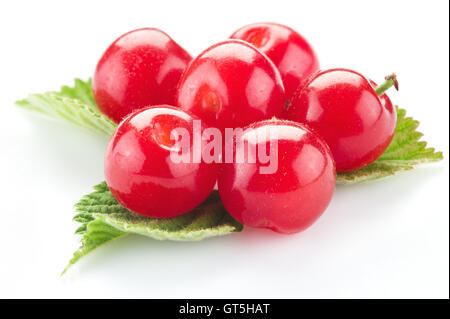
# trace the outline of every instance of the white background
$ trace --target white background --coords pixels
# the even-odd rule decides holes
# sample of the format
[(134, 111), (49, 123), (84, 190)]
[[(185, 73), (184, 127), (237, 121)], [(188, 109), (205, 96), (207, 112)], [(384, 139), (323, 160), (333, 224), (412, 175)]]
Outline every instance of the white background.
[[(0, 105), (2, 112), (0, 127), (0, 297), (139, 297), (160, 298), (183, 297), (285, 297), (289, 298), (338, 297), (449, 297), (449, 182), (448, 178), (449, 136), (449, 28), (448, 1), (241, 1), (129, 1), (108, 1), (2, 1), (0, 6)], [(322, 68), (345, 67), (357, 70), (378, 82), (394, 70), (399, 75), (400, 93), (390, 92), (391, 99), (421, 121), (420, 130), (431, 145), (444, 152), (445, 160), (382, 181), (347, 187), (338, 187), (329, 209), (313, 226), (303, 233), (287, 236), (268, 231), (247, 229), (239, 234), (192, 243), (162, 242), (136, 236), (117, 241), (92, 253), (60, 279), (59, 274), (79, 244), (74, 234), (73, 204), (103, 178), (103, 155), (107, 139), (64, 123), (56, 122), (16, 108), (12, 102), (29, 94), (57, 89), (64, 84), (71, 84), (74, 77), (90, 78), (100, 55), (117, 36), (135, 28), (149, 26), (163, 29), (194, 56), (210, 45), (224, 39), (240, 26), (258, 21), (274, 21), (293, 27), (309, 39), (319, 55)]]

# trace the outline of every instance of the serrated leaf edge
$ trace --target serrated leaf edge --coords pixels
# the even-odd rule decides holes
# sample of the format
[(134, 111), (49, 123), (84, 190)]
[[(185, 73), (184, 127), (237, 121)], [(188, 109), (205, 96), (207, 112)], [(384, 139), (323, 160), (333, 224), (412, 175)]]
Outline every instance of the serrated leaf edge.
[[(117, 125), (104, 115), (100, 113), (96, 106), (91, 103), (86, 103), (79, 99), (69, 97), (63, 92), (72, 90), (81, 84), (91, 86), (91, 79), (85, 82), (77, 78), (73, 87), (66, 86), (62, 86), (60, 92), (54, 91), (34, 94), (30, 94), (24, 99), (16, 101), (15, 104), (22, 108), (39, 112), (47, 116), (68, 122), (74, 125), (79, 126), (92, 132), (97, 132), (111, 136)], [(59, 104), (65, 107), (48, 107), (57, 103), (51, 101), (55, 101)], [(92, 100), (88, 97), (84, 96), (84, 100)], [(85, 94), (83, 89), (83, 94)]]
[[(398, 132), (413, 127), (414, 140), (420, 145), (419, 154), (427, 154), (428, 157), (417, 159), (401, 160), (383, 159), (383, 154), (373, 163), (386, 164), (395, 164), (391, 171), (369, 172), (362, 172), (361, 175), (345, 175), (347, 173), (337, 174), (336, 184), (340, 185), (352, 185), (378, 180), (397, 175), (403, 172), (414, 169), (417, 165), (429, 163), (437, 162), (443, 159), (443, 152), (435, 152), (435, 148), (426, 146), (429, 144), (425, 141), (420, 141), (424, 134), (416, 130), (420, 123), (412, 117), (406, 117), (406, 110), (396, 106), (398, 120), (402, 118), (403, 126), (399, 126), (397, 122), (396, 135)], [(359, 171), (349, 172), (350, 173), (356, 173)]]
[[(83, 249), (85, 244), (83, 240), (80, 242), (82, 242), (82, 246), (75, 251), (72, 256), (73, 256), (69, 261), (69, 262), (60, 275), (60, 277), (64, 275), (75, 263), (83, 257), (85, 257), (90, 254), (98, 248), (109, 244), (117, 240), (126, 236), (131, 235), (131, 233), (124, 232), (124, 233), (119, 236), (116, 237), (97, 246), (96, 248), (89, 251), (85, 253), (83, 253)], [(79, 258), (75, 257), (76, 253), (80, 253), (82, 254)]]

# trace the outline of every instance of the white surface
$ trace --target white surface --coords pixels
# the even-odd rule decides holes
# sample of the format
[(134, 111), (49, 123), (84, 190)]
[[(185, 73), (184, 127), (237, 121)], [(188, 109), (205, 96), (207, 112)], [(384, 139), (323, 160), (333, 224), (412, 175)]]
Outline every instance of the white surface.
[[(449, 18), (447, 1), (306, 1), (229, 1), (125, 1), (119, 2), (107, 1), (1, 2), (0, 7), (0, 98), (3, 115), (0, 127), (1, 228), (0, 237), (0, 297), (361, 297), (449, 297), (449, 220), (448, 216), (449, 98)], [(301, 234), (286, 236), (266, 231), (246, 229), (243, 233), (194, 243), (160, 242), (136, 236), (117, 241), (96, 251), (84, 259), (63, 278), (58, 276), (79, 244), (74, 232), (73, 204), (103, 178), (103, 153), (107, 139), (86, 132), (76, 127), (46, 119), (15, 108), (13, 102), (29, 93), (57, 89), (62, 84), (71, 84), (74, 77), (88, 78), (105, 48), (119, 35), (134, 28), (149, 26), (161, 28), (194, 55), (210, 45), (225, 38), (240, 26), (257, 21), (274, 21), (291, 26), (307, 37), (316, 49), (323, 68), (344, 67), (356, 69), (378, 82), (391, 71), (398, 73), (401, 92), (390, 92), (391, 99), (421, 121), (420, 129), (431, 146), (443, 151), (446, 159), (442, 162), (378, 182), (348, 187), (338, 187), (330, 207), (315, 225)]]

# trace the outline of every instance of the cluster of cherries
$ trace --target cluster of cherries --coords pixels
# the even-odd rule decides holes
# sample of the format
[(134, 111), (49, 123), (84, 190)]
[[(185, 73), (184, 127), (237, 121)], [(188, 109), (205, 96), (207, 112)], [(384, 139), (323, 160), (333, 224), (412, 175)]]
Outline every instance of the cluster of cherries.
[[(126, 33), (113, 42), (100, 59), (93, 79), (93, 94), (100, 110), (119, 125), (110, 140), (105, 157), (105, 174), (107, 183), (112, 193), (121, 204), (137, 214), (158, 218), (172, 217), (190, 211), (206, 199), (217, 184), (221, 199), (228, 212), (244, 225), (268, 228), (281, 233), (292, 233), (300, 231), (312, 224), (328, 206), (335, 188), (336, 173), (359, 169), (375, 161), (385, 150), (393, 137), (396, 124), (396, 111), (385, 92), (392, 85), (397, 86), (395, 76), (390, 76), (379, 86), (359, 73), (346, 69), (334, 69), (319, 71), (319, 62), (311, 46), (299, 33), (283, 25), (272, 23), (259, 23), (242, 27), (232, 34), (230, 39), (211, 46), (194, 59), (164, 32), (151, 28), (140, 29)], [(195, 120), (202, 120), (202, 133), (209, 127), (224, 131), (228, 128), (243, 128), (243, 134), (235, 135), (223, 143), (235, 150), (240, 146), (270, 147), (276, 138), (278, 162), (276, 171), (271, 174), (262, 174), (260, 168), (266, 164), (257, 159), (253, 161), (207, 162), (203, 160), (174, 163), (170, 154), (180, 152), (179, 142), (171, 136), (174, 129), (182, 128), (192, 133)], [(256, 140), (254, 134), (268, 129), (276, 132), (272, 135), (262, 134)], [(204, 147), (209, 140), (201, 139), (200, 146)]]

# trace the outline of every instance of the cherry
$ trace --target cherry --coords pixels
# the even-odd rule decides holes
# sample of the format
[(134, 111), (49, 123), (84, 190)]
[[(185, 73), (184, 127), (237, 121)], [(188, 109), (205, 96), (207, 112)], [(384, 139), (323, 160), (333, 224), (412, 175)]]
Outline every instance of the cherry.
[[(236, 219), (244, 224), (252, 227), (267, 228), (282, 233), (293, 233), (301, 231), (309, 226), (319, 217), (329, 204), (335, 187), (336, 176), (334, 163), (330, 150), (324, 141), (315, 133), (302, 124), (283, 120), (274, 119), (255, 123), (246, 128), (243, 134), (228, 140), (226, 147), (232, 148), (235, 155), (235, 161), (223, 163), (219, 172), (218, 185), (220, 196), (228, 212)], [(273, 152), (269, 158), (276, 163), (272, 163), (259, 153), (267, 154)], [(237, 160), (239, 153), (244, 154), (241, 161)]]
[(142, 107), (161, 104), (175, 104), (176, 87), (182, 74), (192, 57), (165, 33), (157, 29), (151, 28), (143, 28), (126, 33), (114, 41), (102, 56), (96, 68), (93, 80), (93, 91), (96, 102), (100, 110), (116, 123), (120, 122), (124, 117), (133, 111)]
[[(195, 150), (193, 139), (193, 129), (194, 121), (199, 119), (177, 108), (165, 105), (141, 109), (129, 116), (119, 124), (108, 145), (105, 157), (105, 173), (106, 181), (113, 195), (123, 206), (136, 213), (146, 216), (159, 218), (164, 217), (170, 217), (185, 213), (194, 208), (207, 198), (216, 183), (217, 173), (217, 168), (215, 163), (208, 164), (201, 160), (197, 162), (191, 160), (184, 162), (174, 161), (172, 157), (182, 151), (192, 155)], [(190, 141), (187, 148), (183, 150), (179, 140), (171, 135), (175, 129), (180, 130), (184, 129), (189, 133)], [(202, 139), (197, 147), (204, 147), (208, 140)], [(202, 124), (201, 135), (205, 129)]]
[(263, 54), (253, 46), (243, 41), (237, 40), (227, 40), (210, 47), (193, 60), (184, 73), (180, 81), (177, 98), (177, 105), (185, 110), (190, 111), (199, 117), (209, 126), (221, 129), (229, 128), (242, 127), (259, 120), (267, 119), (282, 114), (285, 99), (283, 86), (280, 74), (272, 62)]
[(375, 84), (357, 72), (345, 69), (331, 69), (313, 75), (299, 88), (288, 106), (285, 118), (306, 124), (322, 136), (329, 146), (333, 154), (337, 171), (349, 171), (359, 169), (373, 162), (385, 151), (393, 137), (396, 125), (396, 112), (388, 96), (383, 92), (393, 85), (398, 86), (395, 75), (388, 77), (385, 83), (375, 88)]
[(287, 97), (289, 100), (302, 81), (311, 74), (319, 70), (319, 61), (310, 44), (298, 33), (294, 30), (284, 25), (273, 23), (255, 23), (243, 27), (234, 32), (230, 38), (234, 38), (243, 40), (252, 44), (268, 56), (272, 60), (279, 70), (282, 77)]

